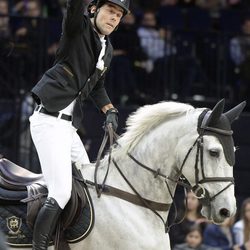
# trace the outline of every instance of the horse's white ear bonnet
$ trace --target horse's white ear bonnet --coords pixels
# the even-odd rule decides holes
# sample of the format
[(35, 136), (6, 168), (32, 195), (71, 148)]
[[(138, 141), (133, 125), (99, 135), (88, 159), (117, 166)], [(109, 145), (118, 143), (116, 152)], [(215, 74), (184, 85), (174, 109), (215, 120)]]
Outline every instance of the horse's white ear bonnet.
[(212, 111), (208, 109), (204, 110), (200, 116), (198, 122), (198, 133), (201, 135), (212, 135), (217, 137), (222, 145), (226, 160), (232, 167), (235, 163), (234, 142), (232, 136), (233, 132), (231, 129), (231, 123), (239, 117), (246, 104), (245, 101), (241, 103), (227, 112), (223, 113), (225, 103), (224, 99), (220, 100), (215, 106)]

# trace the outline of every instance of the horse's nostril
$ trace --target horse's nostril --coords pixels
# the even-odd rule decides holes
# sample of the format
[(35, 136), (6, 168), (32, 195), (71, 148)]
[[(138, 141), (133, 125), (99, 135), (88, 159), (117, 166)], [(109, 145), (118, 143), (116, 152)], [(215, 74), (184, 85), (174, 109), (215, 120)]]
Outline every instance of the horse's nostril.
[(230, 217), (230, 211), (228, 209), (224, 208), (220, 209), (220, 215), (223, 217)]

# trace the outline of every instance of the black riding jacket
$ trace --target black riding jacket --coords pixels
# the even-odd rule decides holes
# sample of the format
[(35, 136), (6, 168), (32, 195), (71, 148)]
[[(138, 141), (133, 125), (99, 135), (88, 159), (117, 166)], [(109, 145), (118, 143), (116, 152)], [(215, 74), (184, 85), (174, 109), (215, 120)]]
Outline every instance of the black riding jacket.
[(37, 96), (48, 111), (55, 112), (63, 109), (69, 105), (73, 100), (77, 98), (76, 111), (73, 112), (73, 119), (79, 120), (82, 115), (79, 107), (81, 102), (90, 96), (91, 98), (99, 109), (111, 102), (106, 92), (104, 85), (105, 72), (109, 66), (112, 58), (112, 53), (113, 49), (107, 36), (106, 39), (106, 49), (104, 57), (104, 70), (102, 71), (96, 68), (96, 64), (101, 50), (101, 44), (99, 36), (95, 31), (89, 17), (84, 14), (84, 8), (86, 7), (83, 0), (68, 0), (67, 5), (67, 11), (63, 20), (62, 31), (59, 47), (57, 52), (54, 66), (47, 71), (45, 73), (40, 81), (35, 86), (31, 92)]

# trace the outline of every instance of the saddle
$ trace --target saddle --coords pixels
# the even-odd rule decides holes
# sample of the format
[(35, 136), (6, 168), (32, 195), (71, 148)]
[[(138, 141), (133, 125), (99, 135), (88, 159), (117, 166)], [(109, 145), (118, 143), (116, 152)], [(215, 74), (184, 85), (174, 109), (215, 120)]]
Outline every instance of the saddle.
[[(1, 203), (6, 204), (13, 204), (23, 202), (29, 202), (27, 205), (27, 223), (32, 229), (37, 214), (42, 205), (46, 198), (47, 190), (44, 179), (42, 174), (36, 174), (30, 171), (19, 166), (5, 158), (0, 158), (0, 197)], [(29, 201), (33, 201), (32, 203)]]
[(45, 183), (42, 174), (36, 174), (28, 170), (23, 168), (8, 160), (4, 158), (0, 158), (0, 186), (9, 190), (18, 191), (25, 191), (27, 186), (31, 185), (35, 183), (37, 184), (38, 183), (45, 186)]
[[(19, 166), (5, 158), (0, 158), (0, 205), (18, 205), (26, 203), (27, 207), (26, 223), (31, 230), (33, 227), (37, 214), (45, 201), (47, 197), (48, 191), (42, 174), (36, 174)], [(92, 209), (92, 205), (86, 185), (80, 171), (72, 163), (72, 189), (71, 198), (64, 209), (59, 222), (55, 238), (57, 238), (57, 247), (59, 250), (59, 246), (58, 242), (62, 241), (65, 230), (72, 227), (82, 215), (79, 214), (83, 211), (87, 203), (87, 207)]]

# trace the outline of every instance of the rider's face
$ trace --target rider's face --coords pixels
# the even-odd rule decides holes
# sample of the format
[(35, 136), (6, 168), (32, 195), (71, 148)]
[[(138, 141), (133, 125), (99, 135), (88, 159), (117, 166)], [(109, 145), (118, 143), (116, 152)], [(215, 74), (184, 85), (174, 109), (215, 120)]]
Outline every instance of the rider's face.
[(96, 19), (96, 23), (98, 28), (101, 32), (101, 34), (106, 35), (108, 35), (112, 33), (119, 23), (123, 15), (123, 9), (118, 6), (114, 4), (108, 3), (109, 4), (104, 4), (99, 10), (99, 12)]

